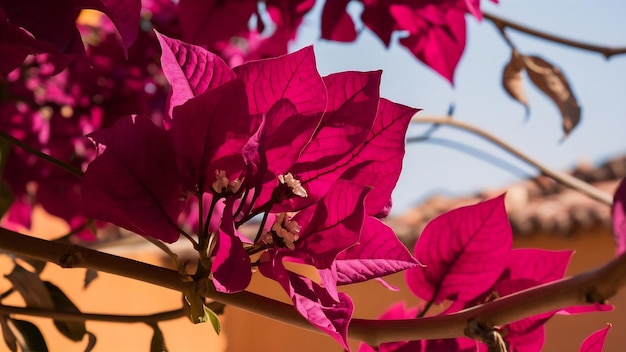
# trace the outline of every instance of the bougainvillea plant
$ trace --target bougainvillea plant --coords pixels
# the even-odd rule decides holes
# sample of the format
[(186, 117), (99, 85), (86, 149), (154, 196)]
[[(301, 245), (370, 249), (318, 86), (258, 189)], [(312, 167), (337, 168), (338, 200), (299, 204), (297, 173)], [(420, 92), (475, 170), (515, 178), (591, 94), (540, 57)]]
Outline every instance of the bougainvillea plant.
[[(171, 27), (174, 22), (182, 39), (189, 43), (200, 45), (220, 54), (233, 66), (248, 60), (279, 56), (287, 53), (288, 45), (295, 37), (305, 15), (313, 9), (316, 0), (245, 0), (241, 1), (153, 0), (143, 0), (143, 6), (154, 18), (155, 25)], [(4, 34), (0, 39), (0, 44), (10, 54), (0, 59), (0, 74), (6, 74), (19, 65), (28, 54), (47, 53), (53, 56), (59, 71), (71, 61), (85, 56), (74, 21), (75, 12), (85, 8), (102, 11), (110, 18), (120, 33), (125, 50), (134, 42), (139, 21), (141, 1), (64, 0), (60, 5), (42, 1), (35, 3), (0, 2), (0, 24)], [(361, 0), (356, 2), (363, 8), (359, 19), (370, 30), (387, 46), (391, 45), (392, 32), (404, 33), (399, 43), (407, 48), (413, 55), (451, 82), (457, 65), (465, 47), (466, 39), (465, 13), (469, 13), (478, 19), (482, 19), (479, 0), (412, 1), (385, 1)], [(357, 25), (347, 11), (348, 1), (328, 1), (324, 3), (321, 19), (321, 35), (323, 39), (344, 42), (353, 42), (358, 36)], [(53, 35), (48, 28), (57, 28)]]
[[(2, 175), (0, 186), (0, 248), (10, 253), (15, 265), (6, 277), (12, 286), (0, 295), (1, 300), (17, 291), (28, 307), (49, 313), (60, 333), (76, 342), (89, 335), (91, 349), (95, 341), (78, 309), (58, 286), (39, 277), (44, 264), (31, 258), (54, 262), (64, 267), (88, 267), (138, 279), (180, 291), (184, 296), (184, 314), (195, 323), (209, 320), (219, 332), (218, 309), (205, 299), (236, 303), (238, 298), (252, 300), (246, 290), (255, 272), (279, 283), (291, 301), (290, 305), (256, 303), (258, 311), (271, 317), (275, 308), (286, 322), (314, 327), (336, 340), (347, 351), (349, 335), (367, 342), (360, 350), (397, 351), (540, 351), (544, 341), (544, 323), (554, 315), (610, 310), (603, 300), (614, 293), (583, 292), (575, 299), (559, 301), (496, 325), (483, 324), (476, 315), (463, 320), (467, 330), (440, 338), (421, 338), (419, 329), (410, 329), (410, 325), (434, 317), (452, 318), (554, 285), (568, 285), (564, 273), (572, 253), (512, 248), (512, 233), (506, 217), (503, 196), (444, 214), (428, 224), (411, 255), (383, 219), (391, 212), (391, 195), (402, 169), (406, 130), (418, 110), (380, 97), (381, 72), (341, 72), (322, 77), (317, 70), (312, 46), (287, 55), (287, 48), (315, 0), (172, 1), (168, 0), (79, 0), (19, 2), (0, 1), (0, 164)], [(355, 41), (358, 31), (346, 7), (361, 4), (361, 22), (388, 46), (395, 31), (401, 34), (400, 44), (451, 82), (465, 45), (465, 13), (482, 18), (478, 0), (417, 1), (325, 1), (321, 17), (322, 38), (344, 42)], [(353, 319), (354, 302), (339, 286), (374, 280), (393, 290), (382, 277), (405, 270), (408, 288), (424, 302), (414, 309), (397, 303), (379, 318), (412, 331), (400, 336), (376, 320)], [(134, 261), (63, 243), (68, 241), (95, 240), (92, 230), (108, 222), (147, 238), (172, 257), (177, 270), (146, 266)], [(6, 345), (12, 350), (48, 350), (39, 327), (1, 311), (0, 324)], [(70, 225), (72, 232), (59, 241), (41, 241), (12, 231), (30, 227), (32, 209), (38, 204)], [(624, 207), (626, 188), (622, 184), (615, 195), (613, 215), (618, 248), (617, 270), (625, 248)], [(183, 241), (197, 253), (195, 273), (190, 271), (166, 244)], [(537, 57), (518, 56), (513, 76), (526, 69), (535, 84), (556, 74), (539, 75), (522, 62), (529, 61), (552, 67)], [(585, 338), (580, 351), (600, 351), (609, 326)], [(578, 122), (577, 102), (572, 99), (556, 102), (570, 113), (566, 133)], [(155, 322), (150, 324), (155, 332), (151, 349), (164, 350), (163, 338)], [(524, 99), (505, 84), (506, 90), (523, 104)], [(250, 237), (241, 232), (245, 225), (256, 229)], [(431, 313), (432, 305), (446, 307), (438, 314)], [(556, 78), (564, 88), (568, 84), (561, 73)], [(32, 270), (23, 267), (17, 259), (26, 260)], [(293, 267), (308, 267), (309, 275)]]
[[(563, 278), (573, 251), (551, 251), (536, 249), (512, 249), (513, 234), (504, 209), (504, 195), (484, 202), (450, 211), (432, 220), (424, 230), (415, 247), (414, 255), (429, 269), (420, 268), (407, 270), (405, 274), (408, 288), (425, 303), (421, 306), (409, 309), (401, 303), (393, 305), (379, 318), (384, 319), (407, 319), (424, 317), (433, 305), (446, 305), (441, 315), (446, 315), (533, 287)], [(498, 328), (509, 351), (528, 352), (542, 350), (545, 338), (544, 324), (555, 314), (575, 314), (596, 311), (610, 311), (614, 307), (604, 304), (586, 306), (574, 306), (533, 316)], [(487, 351), (489, 342), (483, 343), (467, 338), (396, 342), (382, 344), (378, 351)], [(358, 351), (364, 352), (373, 350), (368, 346), (362, 345)], [(580, 351), (586, 351), (583, 343)]]
[[(417, 110), (380, 99), (378, 92), (380, 72), (345, 72), (323, 77), (317, 73), (312, 47), (271, 60), (252, 62), (231, 69), (217, 56), (203, 49), (159, 35), (163, 47), (162, 68), (171, 85), (169, 130), (161, 129), (142, 116), (123, 117), (110, 128), (88, 135), (103, 151), (89, 166), (83, 178), (83, 202), (86, 216), (111, 222), (137, 233), (171, 243), (177, 240), (183, 231), (177, 223), (186, 202), (195, 201), (199, 219), (196, 229), (201, 260), (219, 292), (239, 292), (248, 286), (251, 276), (250, 253), (263, 252), (257, 263), (261, 273), (279, 282), (290, 296), (296, 309), (312, 323), (338, 340), (347, 348), (347, 328), (352, 312), (352, 302), (347, 295), (337, 292), (337, 286), (376, 278), (419, 265), (389, 228), (375, 217), (387, 214), (392, 190), (399, 176), (405, 133), (410, 119)], [(321, 283), (290, 272), (282, 265), (286, 260), (315, 266), (322, 279)], [(256, 215), (263, 216), (256, 238), (251, 241), (238, 233), (237, 228)]]

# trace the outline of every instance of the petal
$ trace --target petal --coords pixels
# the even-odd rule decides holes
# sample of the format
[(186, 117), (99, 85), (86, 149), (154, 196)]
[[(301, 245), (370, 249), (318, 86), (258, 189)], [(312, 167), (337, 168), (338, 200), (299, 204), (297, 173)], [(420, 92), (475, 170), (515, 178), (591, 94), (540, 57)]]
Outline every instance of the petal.
[(348, 351), (347, 332), (354, 308), (351, 298), (346, 293), (338, 293), (339, 302), (335, 302), (324, 289), (310, 279), (288, 271), (282, 264), (282, 260), (280, 256), (276, 256), (270, 262), (266, 262), (260, 265), (259, 268), (262, 274), (277, 281), (287, 293), (291, 299), (297, 311), (313, 325), (337, 341)]
[(111, 128), (94, 133), (89, 136), (97, 143), (106, 146), (105, 151), (90, 164), (82, 180), (83, 209), (86, 217), (108, 221), (144, 236), (156, 238), (170, 243), (178, 240), (179, 232), (176, 222), (183, 206), (182, 192), (172, 142), (167, 132), (157, 127), (146, 118), (140, 116), (135, 118), (127, 117), (119, 119)]
[(322, 12), (321, 25), (321, 38), (329, 40), (343, 42), (353, 42), (357, 37), (355, 25), (350, 16), (346, 11), (346, 7), (351, 0), (341, 0), (339, 1), (326, 1)]
[(580, 349), (581, 352), (601, 352), (603, 348), (608, 332), (612, 326), (609, 322), (606, 327), (596, 331), (587, 337), (583, 342)]
[(626, 250), (626, 177), (620, 183), (614, 195), (614, 201), (612, 207), (612, 221), (614, 234), (617, 244), (617, 255), (623, 254)]
[(303, 227), (300, 233), (300, 238), (296, 243), (296, 248), (295, 252), (305, 254), (310, 257), (314, 266), (320, 269), (330, 268), (333, 262), (339, 253), (356, 244), (359, 239), (364, 217), (364, 199), (368, 191), (365, 187), (343, 180), (336, 181), (326, 195), (314, 208), (314, 212), (310, 220), (305, 222), (306, 212), (297, 214), (293, 220)]
[(276, 102), (282, 99), (287, 99), (293, 103), (299, 113), (306, 114), (314, 114), (324, 111), (326, 104), (326, 89), (323, 81), (317, 70), (313, 48), (309, 46), (290, 54), (275, 58), (249, 62), (234, 69), (235, 74), (245, 82), (249, 103), (250, 114), (267, 113)]
[(157, 32), (157, 37), (162, 48), (161, 65), (166, 78), (172, 87), (168, 104), (168, 115), (172, 117), (172, 111), (174, 107), (181, 105), (193, 97), (218, 86), (235, 78), (234, 74), (228, 66), (216, 55), (200, 47), (167, 37)]
[[(376, 118), (371, 129), (362, 144), (358, 145), (339, 161), (328, 167), (321, 167), (312, 160), (308, 163), (302, 162), (293, 167), (292, 171), (300, 177), (305, 188), (309, 191), (310, 199), (306, 200), (294, 198), (289, 200), (290, 206), (295, 209), (322, 196), (333, 181), (340, 178), (349, 180), (373, 188), (366, 199), (367, 215), (385, 216), (389, 211), (390, 197), (400, 175), (405, 148), (405, 136), (411, 117), (419, 110), (391, 102), (385, 99), (380, 99)], [(328, 145), (327, 143), (318, 143), (319, 146)], [(322, 151), (320, 157), (325, 154), (329, 151)]]
[(244, 169), (243, 148), (258, 127), (258, 120), (251, 119), (248, 112), (244, 87), (240, 80), (234, 80), (199, 95), (174, 109), (171, 129), (184, 183), (188, 190), (195, 191), (196, 186), (205, 191), (210, 192), (212, 183), (216, 180), (215, 170), (224, 170), (230, 182), (240, 177)]
[(419, 266), (418, 262), (398, 239), (394, 232), (386, 225), (379, 220), (372, 217), (366, 217), (364, 222), (359, 241), (356, 245), (339, 254), (336, 259), (335, 263), (339, 284), (346, 284), (360, 282), (394, 273)]
[(422, 299), (438, 304), (447, 299), (462, 301), (469, 301), (491, 288), (504, 270), (512, 245), (512, 231), (509, 224), (504, 206), (504, 195), (472, 206), (459, 208), (446, 213), (434, 219), (426, 226), (415, 247), (415, 257), (427, 267), (408, 270), (406, 274), (407, 283), (412, 292)]
[(217, 233), (217, 240), (214, 252), (215, 257), (211, 269), (213, 279), (216, 289), (220, 292), (231, 293), (243, 291), (249, 285), (252, 275), (250, 258), (244, 248), (242, 242), (235, 233), (234, 225), (234, 221), (232, 217), (233, 205), (234, 204), (232, 198), (226, 201), (226, 205), (220, 228)]

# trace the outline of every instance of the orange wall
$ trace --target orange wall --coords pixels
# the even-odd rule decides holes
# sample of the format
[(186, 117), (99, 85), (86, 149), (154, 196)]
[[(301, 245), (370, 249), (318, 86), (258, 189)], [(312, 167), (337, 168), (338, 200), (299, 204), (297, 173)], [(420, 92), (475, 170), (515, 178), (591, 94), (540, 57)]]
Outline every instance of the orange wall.
[[(301, 352), (330, 351), (341, 351), (337, 344), (328, 337), (294, 328), (281, 323), (262, 318), (235, 308), (229, 308), (226, 329), (232, 332), (234, 329), (255, 332), (247, 338), (229, 339), (227, 351), (297, 351)], [(608, 303), (616, 304), (615, 311), (608, 313), (593, 313), (575, 316), (558, 316), (550, 320), (547, 325), (547, 338), (544, 350), (549, 352), (578, 351), (582, 340), (592, 332), (606, 326), (607, 321), (613, 324), (603, 352), (625, 352), (626, 336), (626, 289), (624, 289)], [(515, 247), (536, 247), (555, 250), (562, 249), (575, 249), (576, 251), (569, 268), (568, 275), (574, 274), (594, 268), (613, 258), (615, 248), (612, 237), (605, 229), (592, 234), (587, 234), (566, 238), (548, 234), (537, 235), (529, 237), (516, 238)], [(409, 305), (414, 305), (417, 301), (404, 285), (403, 274), (388, 276), (387, 281), (401, 288), (401, 292), (390, 292), (377, 283), (373, 282), (354, 285), (345, 289), (352, 297), (356, 305), (355, 317), (364, 318), (375, 318), (390, 304), (404, 299)], [(354, 342), (350, 345), (356, 349), (358, 342)], [(256, 343), (261, 339), (265, 344)], [(262, 290), (253, 286), (253, 290)]]
[[(165, 335), (167, 345), (171, 351), (300, 351), (341, 351), (340, 347), (331, 339), (323, 335), (291, 327), (282, 323), (254, 315), (233, 307), (227, 307), (226, 314), (222, 317), (223, 331), (218, 338), (208, 324), (192, 325), (185, 318), (159, 324)], [(83, 311), (96, 313), (147, 314), (180, 307), (180, 294), (150, 285), (101, 273), (99, 278), (86, 290), (81, 289), (84, 269), (62, 269), (50, 264), (44, 272), (44, 276), (62, 287)], [(548, 339), (544, 351), (577, 351), (582, 340), (590, 333), (605, 326), (605, 322), (611, 322), (614, 326), (609, 335), (605, 352), (622, 352), (626, 341), (626, 289), (611, 301), (618, 305), (613, 313), (598, 313), (569, 317), (556, 317), (548, 323)], [(546, 234), (516, 239), (516, 247), (538, 247), (550, 249), (560, 249), (575, 248), (577, 252), (574, 257), (569, 272), (571, 274), (590, 269), (607, 261), (613, 256), (614, 248), (612, 239), (607, 231), (565, 238)], [(386, 279), (392, 284), (401, 287), (401, 292), (391, 292), (374, 282), (355, 285), (344, 289), (353, 297), (356, 307), (355, 317), (374, 318), (393, 302), (403, 300), (413, 306), (417, 301), (403, 285), (403, 274), (398, 274)], [(144, 324), (123, 324), (88, 322), (86, 327), (98, 335), (98, 342), (94, 351), (148, 351), (152, 330)], [(58, 334), (49, 319), (29, 319), (37, 324), (44, 332), (51, 351), (82, 351), (86, 342), (75, 343), (68, 341)], [(256, 273), (250, 290), (271, 295), (285, 301), (287, 297), (276, 283), (263, 278)], [(4, 274), (11, 270), (8, 261), (0, 261), (0, 272)], [(0, 279), (0, 291), (6, 290), (8, 284)], [(20, 304), (19, 299), (13, 298), (5, 304)], [(158, 261), (158, 259), (139, 256), (140, 260)], [(0, 342), (0, 351), (6, 350), (6, 346)], [(350, 344), (356, 349), (358, 341)]]

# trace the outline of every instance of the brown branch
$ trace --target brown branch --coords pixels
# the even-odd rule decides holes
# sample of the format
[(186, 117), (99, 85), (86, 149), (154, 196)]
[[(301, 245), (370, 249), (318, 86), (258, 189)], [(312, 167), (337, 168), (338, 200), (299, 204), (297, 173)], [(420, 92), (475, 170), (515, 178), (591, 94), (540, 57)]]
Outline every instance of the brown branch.
[(626, 47), (609, 47), (586, 43), (565, 38), (549, 34), (502, 18), (487, 12), (483, 12), (483, 18), (493, 22), (498, 27), (502, 33), (505, 28), (510, 28), (536, 37), (556, 43), (584, 50), (601, 53), (607, 58), (617, 55), (626, 54)]
[(176, 319), (185, 316), (185, 312), (182, 308), (180, 309), (162, 312), (146, 315), (122, 315), (102, 314), (75, 312), (68, 312), (27, 307), (22, 307), (8, 306), (0, 304), (0, 313), (42, 317), (51, 318), (56, 320), (71, 321), (99, 321), (125, 323), (156, 322)]
[(521, 160), (534, 167), (543, 174), (554, 179), (558, 182), (578, 191), (594, 199), (607, 205), (611, 206), (613, 202), (612, 196), (573, 176), (550, 168), (540, 163), (534, 159), (520, 151), (501, 139), (477, 127), (450, 117), (432, 117), (415, 115), (410, 122), (417, 123), (425, 123), (439, 125), (446, 125), (473, 133), (503, 149)]
[[(353, 319), (350, 325), (349, 337), (374, 345), (389, 341), (451, 338), (463, 336), (471, 321), (486, 329), (499, 326), (542, 313), (553, 311), (574, 305), (602, 302), (612, 296), (626, 284), (626, 255), (622, 255), (600, 268), (578, 275), (536, 287), (449, 315), (439, 316), (408, 320), (385, 320)], [(176, 271), (104, 253), (78, 246), (61, 244), (23, 235), (0, 227), (0, 249), (17, 254), (55, 263), (65, 268), (78, 267), (94, 269), (164, 287), (181, 292), (191, 289), (213, 300), (238, 307), (260, 315), (313, 331), (319, 332), (290, 305), (256, 294), (245, 291), (233, 294), (219, 293), (208, 279), (198, 282), (183, 282)]]

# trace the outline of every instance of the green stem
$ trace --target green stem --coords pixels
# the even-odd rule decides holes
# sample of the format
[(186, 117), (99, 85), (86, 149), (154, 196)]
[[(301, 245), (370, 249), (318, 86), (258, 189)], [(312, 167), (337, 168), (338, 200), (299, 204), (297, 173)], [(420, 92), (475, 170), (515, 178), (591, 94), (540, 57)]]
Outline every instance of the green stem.
[(417, 318), (423, 318), (431, 307), (434, 302), (433, 300), (429, 300), (425, 305), (423, 310), (417, 315)]
[(0, 138), (6, 140), (12, 144), (35, 156), (52, 164), (72, 174), (81, 179), (84, 173), (78, 168), (74, 166), (42, 152), (17, 139), (5, 132), (0, 130)]
[[(204, 212), (203, 192), (201, 189), (196, 195), (199, 201), (198, 206), (198, 234), (199, 250), (203, 250), (203, 243), (207, 241), (204, 231), (203, 232), (204, 226), (204, 217), (203, 210)], [(208, 224), (211, 215), (211, 211), (209, 211), (207, 221)]]
[(246, 251), (247, 255), (251, 256), (255, 254), (270, 248), (272, 247), (272, 245), (266, 244), (256, 244), (246, 249)]
[(209, 226), (215, 206), (219, 200), (216, 194), (213, 194), (207, 217), (204, 223), (202, 222), (203, 216), (202, 206), (203, 200), (200, 195), (199, 218), (201, 219), (199, 222), (199, 246), (198, 244), (199, 261), (195, 275), (196, 278), (205, 277), (209, 275), (211, 266), (211, 262), (209, 256), (209, 250), (210, 244), (214, 236), (213, 234), (209, 234)]
[(76, 234), (82, 231), (89, 226), (93, 224), (93, 220), (89, 219), (81, 224), (81, 225), (73, 229), (69, 232), (67, 234), (63, 235), (53, 241), (64, 243), (69, 243), (71, 237), (72, 237)]
[(236, 221), (236, 228), (237, 228), (254, 217), (263, 212), (268, 212), (271, 208), (271, 207), (274, 202), (273, 198), (269, 200), (269, 201), (255, 209), (253, 209), (250, 213), (243, 217), (240, 221)]
[[(214, 210), (216, 205), (220, 198), (218, 198), (216, 194), (213, 194), (212, 199), (209, 210), (204, 227), (201, 228), (203, 234), (203, 238), (204, 236), (208, 237), (209, 233), (209, 226), (212, 216), (212, 214)], [(202, 217), (202, 213), (201, 212), (200, 217)]]
[(491, 134), (477, 127), (464, 122), (447, 117), (426, 117), (415, 115), (410, 122), (417, 123), (441, 124), (467, 131), (472, 133), (498, 146), (519, 159), (534, 167), (543, 174), (554, 179), (558, 182), (582, 193), (606, 205), (611, 206), (613, 202), (612, 196), (589, 184), (566, 173), (554, 170), (540, 163), (512, 146), (506, 142)]
[(246, 188), (243, 192), (240, 203), (238, 207), (234, 213), (234, 219), (238, 218), (243, 208), (246, 203), (247, 198), (249, 194), (249, 188)]

